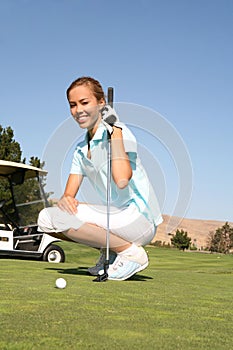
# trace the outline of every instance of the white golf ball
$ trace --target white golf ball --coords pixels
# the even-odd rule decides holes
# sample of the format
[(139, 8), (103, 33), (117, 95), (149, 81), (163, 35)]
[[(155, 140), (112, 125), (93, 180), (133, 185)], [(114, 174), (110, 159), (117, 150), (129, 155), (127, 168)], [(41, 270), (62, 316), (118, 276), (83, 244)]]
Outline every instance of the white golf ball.
[(61, 289), (65, 288), (67, 283), (65, 279), (61, 278), (58, 278), (56, 281), (56, 287), (60, 289)]

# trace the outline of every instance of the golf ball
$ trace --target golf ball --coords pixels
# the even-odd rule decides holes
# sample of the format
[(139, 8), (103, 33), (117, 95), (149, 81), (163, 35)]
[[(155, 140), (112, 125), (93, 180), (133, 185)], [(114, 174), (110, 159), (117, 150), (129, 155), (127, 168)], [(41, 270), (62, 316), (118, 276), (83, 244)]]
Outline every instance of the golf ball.
[(60, 289), (61, 289), (65, 288), (67, 283), (65, 279), (61, 278), (58, 278), (56, 281), (56, 287)]

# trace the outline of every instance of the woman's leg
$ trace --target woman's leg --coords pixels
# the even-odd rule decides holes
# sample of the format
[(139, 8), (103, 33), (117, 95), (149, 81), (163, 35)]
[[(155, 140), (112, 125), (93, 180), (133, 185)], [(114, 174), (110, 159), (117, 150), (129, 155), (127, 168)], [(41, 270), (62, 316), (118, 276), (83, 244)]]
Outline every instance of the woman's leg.
[[(40, 230), (49, 234), (54, 235), (58, 235), (65, 238), (65, 239), (80, 243), (96, 248), (102, 248), (106, 247), (106, 229), (102, 227), (96, 225), (92, 223), (87, 223), (83, 221), (83, 215), (80, 213), (88, 210), (89, 206), (85, 205), (80, 211), (79, 215), (71, 215), (68, 213), (63, 211), (57, 207), (46, 208), (41, 211), (38, 218), (38, 225)], [(110, 248), (116, 252), (119, 252), (129, 247), (131, 243), (120, 237), (110, 232)], [(89, 217), (93, 219), (94, 211), (89, 212)]]
[[(45, 208), (40, 212), (38, 220), (38, 225), (41, 230), (52, 235), (54, 233), (61, 233), (69, 239), (97, 248), (101, 248), (106, 246), (106, 232), (107, 228), (106, 211), (106, 207), (97, 205), (80, 204), (78, 207), (78, 213), (75, 215), (71, 215), (56, 207)], [(112, 207), (111, 206), (110, 221), (110, 248), (112, 248), (116, 251), (122, 251), (123, 248), (130, 246), (130, 243), (134, 243), (139, 246), (148, 244), (154, 238), (155, 230), (153, 224), (149, 223), (143, 215), (139, 213), (135, 206), (131, 206), (122, 210)]]
[[(73, 241), (97, 248), (102, 248), (106, 247), (106, 231), (105, 229), (92, 224), (86, 223), (76, 230), (72, 228), (62, 233), (66, 236)], [(110, 239), (109, 246), (111, 250), (117, 253), (121, 252), (130, 247), (133, 244), (115, 235), (110, 232)]]
[[(153, 225), (148, 222), (135, 208), (128, 208), (121, 210), (114, 208), (115, 212), (111, 213), (110, 220), (110, 248), (116, 252), (117, 256), (113, 264), (109, 266), (108, 273), (108, 279), (117, 280), (123, 280), (127, 279), (136, 273), (144, 269), (148, 266), (148, 258), (146, 252), (141, 246), (149, 243), (150, 239), (154, 234), (154, 230)], [(38, 220), (38, 225), (41, 230), (48, 233), (57, 232), (61, 232), (67, 237), (73, 241), (85, 244), (97, 248), (106, 247), (106, 208), (101, 206), (91, 206), (82, 204), (78, 206), (78, 212), (75, 216), (61, 210), (57, 207), (47, 208), (40, 213)]]
[[(151, 242), (154, 237), (155, 233), (155, 226), (151, 223), (140, 213), (135, 205), (130, 205), (129, 207), (122, 209), (117, 208), (113, 207), (110, 208), (109, 228), (112, 235), (119, 237), (125, 241), (128, 242), (134, 243), (139, 246), (143, 246)], [(77, 217), (84, 223), (93, 225), (107, 230), (107, 216), (106, 207), (101, 205), (91, 205), (82, 203), (78, 207), (78, 212)], [(106, 233), (104, 233), (104, 239), (106, 239)], [(95, 232), (101, 234), (102, 231)]]

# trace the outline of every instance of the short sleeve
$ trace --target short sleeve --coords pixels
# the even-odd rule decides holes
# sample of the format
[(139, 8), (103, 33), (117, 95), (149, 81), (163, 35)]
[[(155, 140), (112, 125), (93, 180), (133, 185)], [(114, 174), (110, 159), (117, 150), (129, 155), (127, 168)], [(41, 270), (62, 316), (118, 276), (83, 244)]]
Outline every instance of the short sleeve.
[(70, 174), (79, 174), (85, 176), (85, 172), (82, 165), (81, 159), (81, 155), (78, 150), (77, 148), (74, 153), (72, 162), (71, 167)]

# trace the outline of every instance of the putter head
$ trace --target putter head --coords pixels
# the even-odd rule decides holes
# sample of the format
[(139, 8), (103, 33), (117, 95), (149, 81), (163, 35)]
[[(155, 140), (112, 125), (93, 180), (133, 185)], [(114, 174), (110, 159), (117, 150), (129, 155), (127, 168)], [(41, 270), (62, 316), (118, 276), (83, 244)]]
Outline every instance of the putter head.
[(108, 280), (108, 271), (107, 273), (109, 265), (109, 260), (106, 260), (104, 264), (104, 269), (105, 270), (99, 271), (103, 273), (99, 274), (98, 274), (97, 278), (92, 281), (94, 282), (104, 282)]
[(108, 280), (108, 274), (107, 273), (103, 273), (103, 274), (97, 276), (97, 278), (92, 281), (94, 282), (104, 282)]

